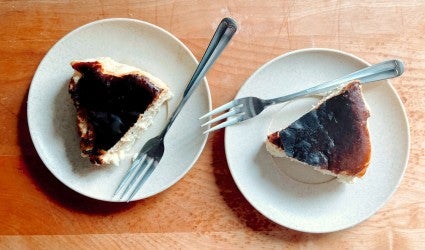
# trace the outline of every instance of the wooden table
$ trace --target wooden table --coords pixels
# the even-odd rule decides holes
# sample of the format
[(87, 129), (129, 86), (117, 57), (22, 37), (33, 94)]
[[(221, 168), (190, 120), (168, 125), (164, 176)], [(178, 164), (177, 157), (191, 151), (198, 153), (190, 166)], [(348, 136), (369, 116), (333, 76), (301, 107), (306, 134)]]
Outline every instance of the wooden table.
[[(256, 247), (296, 248), (301, 247), (386, 249), (425, 248), (425, 98), (425, 1), (419, 1), (220, 1), (125, 1), (0, 1), (0, 170), (0, 248), (89, 248), (137, 248), (141, 246), (156, 248), (229, 248)], [(233, 99), (242, 84), (260, 66), (271, 59), (286, 52), (301, 48), (324, 47), (342, 50), (356, 55), (372, 63), (393, 58), (405, 60), (406, 71), (403, 77), (391, 81), (406, 108), (410, 123), (411, 147), (408, 167), (400, 186), (388, 203), (369, 219), (350, 229), (328, 234), (307, 234), (284, 228), (268, 220), (253, 208), (240, 193), (230, 174), (224, 152), (224, 135), (223, 131), (212, 134), (198, 161), (184, 178), (166, 191), (148, 199), (127, 204), (108, 203), (90, 199), (73, 192), (56, 179), (46, 168), (36, 153), (29, 134), (26, 115), (27, 94), (34, 73), (43, 56), (56, 41), (72, 30), (91, 21), (113, 17), (124, 17), (144, 20), (164, 28), (180, 38), (199, 60), (217, 24), (224, 16), (232, 16), (240, 23), (240, 29), (229, 46), (207, 76), (210, 86), (214, 107)]]

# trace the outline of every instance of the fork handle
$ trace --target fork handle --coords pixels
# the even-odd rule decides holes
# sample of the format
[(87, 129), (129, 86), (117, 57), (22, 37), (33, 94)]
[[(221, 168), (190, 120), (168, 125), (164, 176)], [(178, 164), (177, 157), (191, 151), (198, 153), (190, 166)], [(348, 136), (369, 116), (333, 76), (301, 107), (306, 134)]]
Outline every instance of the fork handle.
[(194, 90), (200, 81), (205, 75), (210, 68), (224, 49), (236, 31), (237, 29), (237, 23), (232, 18), (226, 17), (221, 21), (214, 34), (200, 62), (187, 86), (185, 90), (183, 95), (184, 97), (190, 95)]
[(201, 79), (205, 76), (207, 72), (225, 48), (235, 33), (237, 29), (237, 23), (232, 18), (226, 17), (221, 21), (214, 34), (203, 56), (185, 90), (183, 94), (183, 98), (171, 116), (168, 123), (161, 133), (162, 136), (164, 136), (174, 121), (193, 92), (199, 84)]
[(354, 80), (358, 80), (362, 84), (368, 83), (381, 80), (393, 78), (401, 75), (404, 71), (404, 64), (401, 60), (393, 59), (395, 60), (390, 60), (379, 63), (362, 69), (334, 80), (320, 84), (311, 88), (298, 92), (280, 97), (272, 99), (266, 101), (268, 105), (271, 105), (288, 101), (296, 98), (314, 94), (321, 93), (332, 90), (341, 85), (346, 84)]

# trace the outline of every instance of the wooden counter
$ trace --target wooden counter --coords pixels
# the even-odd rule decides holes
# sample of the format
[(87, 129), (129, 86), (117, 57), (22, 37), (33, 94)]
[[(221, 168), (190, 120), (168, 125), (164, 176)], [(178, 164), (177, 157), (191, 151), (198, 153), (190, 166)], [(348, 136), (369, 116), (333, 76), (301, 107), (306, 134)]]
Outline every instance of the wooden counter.
[[(41, 248), (159, 248), (238, 248), (246, 247), (305, 248), (420, 249), (425, 247), (425, 81), (425, 1), (235, 1), (120, 1), (0, 1), (0, 168), (0, 248), (16, 249), (21, 246), (32, 249)], [(342, 50), (356, 55), (371, 63), (396, 58), (404, 60), (407, 72), (401, 77), (391, 81), (406, 108), (410, 124), (411, 148), (407, 170), (399, 188), (389, 201), (373, 216), (353, 228), (329, 234), (307, 234), (284, 228), (268, 220), (253, 208), (241, 194), (231, 176), (225, 157), (223, 131), (212, 134), (202, 154), (194, 166), (184, 178), (166, 191), (145, 200), (124, 204), (101, 202), (79, 195), (65, 186), (52, 175), (39, 158), (29, 135), (26, 112), (27, 93), (35, 70), (50, 47), (71, 30), (94, 20), (115, 17), (135, 18), (155, 24), (169, 31), (181, 40), (200, 59), (217, 25), (224, 16), (231, 16), (239, 22), (240, 28), (230, 45), (207, 75), (214, 107), (231, 100), (248, 77), (263, 64), (276, 56), (299, 48), (322, 47)]]

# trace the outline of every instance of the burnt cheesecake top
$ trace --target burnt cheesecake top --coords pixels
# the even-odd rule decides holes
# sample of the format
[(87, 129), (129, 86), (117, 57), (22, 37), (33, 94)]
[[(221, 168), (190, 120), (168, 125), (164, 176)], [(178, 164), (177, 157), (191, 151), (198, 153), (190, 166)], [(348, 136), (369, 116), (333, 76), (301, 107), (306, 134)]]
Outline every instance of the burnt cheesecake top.
[(314, 109), (304, 115), (286, 128), (267, 136), (269, 141), (283, 149), (286, 155), (313, 166), (317, 166), (339, 174), (351, 175), (361, 177), (365, 172), (370, 159), (370, 154), (371, 148), (369, 134), (367, 126), (367, 119), (370, 115), (362, 96), (360, 83), (354, 81), (342, 89), (340, 93), (327, 99)]
[[(89, 154), (96, 154), (103, 150), (106, 151), (116, 144), (124, 134), (135, 124), (139, 117), (159, 95), (162, 90), (156, 86), (145, 76), (136, 73), (132, 74), (118, 75), (109, 74), (102, 69), (102, 64), (97, 61), (89, 61), (87, 62), (75, 62), (71, 64), (74, 70), (78, 71), (81, 75), (77, 82), (72, 77), (69, 87), (69, 91), (76, 107), (79, 115), (82, 119), (86, 119), (88, 129), (92, 131), (90, 138), (86, 138), (86, 143), (92, 144), (87, 148), (92, 152), (83, 152)], [(85, 143), (83, 138), (81, 144)]]

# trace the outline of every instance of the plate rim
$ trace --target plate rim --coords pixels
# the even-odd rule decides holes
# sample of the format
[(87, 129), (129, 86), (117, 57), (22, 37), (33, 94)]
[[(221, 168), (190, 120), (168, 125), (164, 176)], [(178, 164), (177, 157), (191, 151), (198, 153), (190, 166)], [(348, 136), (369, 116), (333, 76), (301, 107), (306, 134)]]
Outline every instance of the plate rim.
[[(354, 227), (369, 218), (382, 208), (392, 197), (399, 187), (407, 169), (409, 159), (411, 142), (410, 127), (406, 110), (399, 95), (388, 79), (384, 80), (396, 98), (397, 102), (401, 109), (403, 118), (403, 122), (407, 127), (406, 136), (407, 147), (406, 150), (406, 156), (403, 163), (403, 169), (393, 189), (387, 195), (384, 201), (372, 211), (360, 220), (347, 225), (343, 227), (336, 228), (333, 230), (305, 230), (305, 228), (299, 228), (286, 225), (280, 221), (278, 221), (262, 211), (245, 192), (241, 184), (236, 177), (235, 169), (231, 167), (228, 158), (230, 154), (229, 149), (227, 135), (228, 137), (228, 129), (226, 128), (224, 133), (225, 153), (230, 172), (235, 183), (239, 190), (247, 201), (259, 212), (268, 219), (281, 226), (297, 231), (309, 233), (327, 233), (339, 231)], [(246, 79), (235, 96), (235, 100), (239, 94), (245, 87), (247, 82), (251, 81), (254, 77), (272, 64), (281, 59), (296, 54), (317, 52), (322, 53), (333, 53), (345, 56), (353, 60), (361, 63), (369, 67), (371, 64), (365, 60), (353, 54), (336, 49), (316, 47), (318, 48), (306, 48), (298, 49), (281, 54), (267, 61), (254, 71), (251, 76)]]
[[(186, 52), (189, 59), (198, 66), (198, 61), (192, 52), (183, 42), (170, 32), (163, 28), (154, 24), (142, 20), (131, 18), (124, 18), (118, 17), (116, 18), (106, 18), (97, 20), (83, 24), (65, 34), (52, 45), (44, 55), (42, 59), (39, 63), (31, 80), (26, 100), (27, 102), (26, 113), (27, 123), (31, 140), (37, 153), (44, 165), (54, 177), (64, 185), (80, 195), (97, 200), (114, 203), (119, 203), (124, 201), (111, 198), (112, 199), (105, 199), (89, 193), (91, 192), (83, 192), (70, 185), (66, 182), (66, 178), (63, 178), (46, 163), (49, 161), (43, 152), (41, 139), (36, 136), (37, 132), (34, 128), (33, 120), (31, 112), (30, 113), (33, 104), (30, 100), (34, 98), (34, 81), (40, 77), (40, 69), (47, 59), (50, 54), (64, 41), (85, 29), (104, 23), (116, 23), (123, 22), (134, 23), (138, 25), (146, 26), (157, 31), (162, 33), (175, 42)], [(150, 193), (144, 196), (136, 196), (131, 199), (131, 201), (136, 201), (145, 199), (158, 194), (166, 190), (171, 187), (179, 181), (192, 169), (202, 153), (210, 135), (206, 134), (203, 139), (199, 149), (187, 168), (179, 175), (175, 177), (173, 182), (171, 182), (167, 185), (165, 185), (156, 192)], [(206, 94), (206, 102), (209, 112), (212, 108), (212, 98), (207, 78), (205, 77), (201, 80), (205, 83), (203, 84)]]

